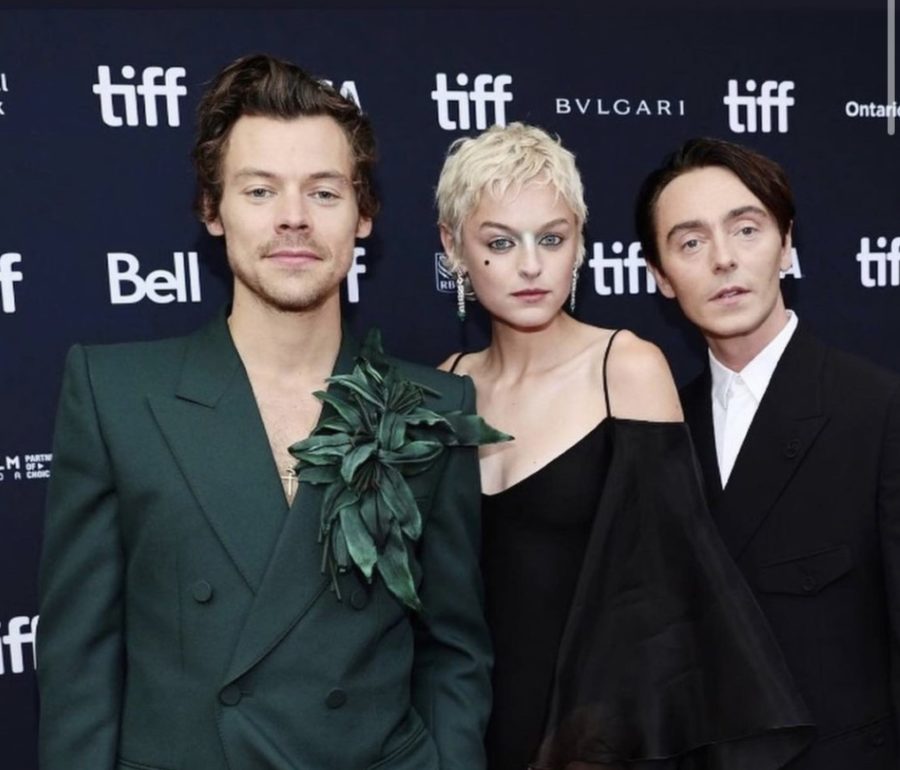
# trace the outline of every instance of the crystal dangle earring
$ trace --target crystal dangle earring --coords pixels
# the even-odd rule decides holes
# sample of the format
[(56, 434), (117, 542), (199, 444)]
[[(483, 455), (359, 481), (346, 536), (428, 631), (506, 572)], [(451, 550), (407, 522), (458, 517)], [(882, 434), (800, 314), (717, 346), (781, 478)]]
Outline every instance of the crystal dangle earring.
[(569, 304), (570, 312), (574, 314), (576, 303), (576, 293), (578, 277), (578, 270), (579, 266), (577, 264), (573, 266), (571, 289)]
[(464, 275), (461, 269), (456, 269), (456, 283), (457, 305), (457, 317), (461, 322), (465, 321), (466, 316), (465, 297)]

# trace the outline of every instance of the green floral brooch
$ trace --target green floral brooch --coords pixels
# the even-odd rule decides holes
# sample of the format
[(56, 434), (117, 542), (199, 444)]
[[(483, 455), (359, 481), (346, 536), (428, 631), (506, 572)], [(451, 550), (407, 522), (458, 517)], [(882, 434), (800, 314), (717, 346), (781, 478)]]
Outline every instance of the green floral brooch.
[(377, 569), (390, 593), (415, 612), (423, 610), (410, 569), (409, 544), (421, 537), (422, 517), (406, 479), (431, 468), (448, 446), (473, 446), (510, 440), (510, 436), (494, 429), (476, 415), (459, 412), (438, 413), (423, 407), (426, 394), (439, 396), (439, 392), (405, 378), (384, 357), (379, 330), (373, 328), (366, 337), (351, 374), (329, 377), (330, 391), (317, 391), (314, 395), (335, 411), (323, 420), (309, 437), (291, 446), (289, 451), (298, 461), (295, 468), (300, 483), (327, 485), (322, 505), (319, 540), (323, 545), (322, 572), (330, 572), (333, 590), (340, 596), (337, 576), (357, 567), (370, 583)]

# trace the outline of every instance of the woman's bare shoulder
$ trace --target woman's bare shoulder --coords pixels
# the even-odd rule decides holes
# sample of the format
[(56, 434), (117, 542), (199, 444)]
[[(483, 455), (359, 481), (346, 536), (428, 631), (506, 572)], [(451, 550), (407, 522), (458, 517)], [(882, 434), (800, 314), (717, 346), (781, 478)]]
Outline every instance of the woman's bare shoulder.
[(674, 381), (666, 358), (658, 346), (625, 329), (617, 333), (610, 346), (606, 366), (606, 381), (612, 414), (617, 417), (653, 421), (681, 421), (683, 416)]
[(471, 373), (473, 368), (478, 366), (483, 357), (484, 351), (469, 352), (463, 351), (453, 353), (438, 366), (437, 368), (443, 371), (450, 372), (459, 375), (467, 375)]

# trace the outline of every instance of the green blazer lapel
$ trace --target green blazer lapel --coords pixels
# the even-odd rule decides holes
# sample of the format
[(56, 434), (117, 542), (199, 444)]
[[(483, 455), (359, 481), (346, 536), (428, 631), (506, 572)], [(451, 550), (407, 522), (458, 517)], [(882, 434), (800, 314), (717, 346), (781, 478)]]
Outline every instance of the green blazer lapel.
[(821, 371), (825, 360), (825, 347), (799, 328), (785, 350), (752, 422), (717, 507), (716, 520), (728, 548), (735, 559), (739, 557), (772, 511), (782, 491), (797, 471), (827, 420), (823, 403)]
[(171, 397), (150, 397), (150, 408), (195, 498), (216, 535), (250, 588), (255, 592), (259, 587), (284, 520), (287, 506), (266, 434), (246, 372), (231, 339), (224, 313), (190, 337), (176, 393)]
[[(329, 580), (321, 571), (322, 546), (319, 541), (320, 513), (324, 487), (320, 485), (301, 485), (293, 502), (264, 576), (249, 613), (229, 667), (226, 682), (233, 681), (253, 666), (281, 641), (326, 589)], [(333, 374), (346, 374), (352, 370), (359, 345), (345, 330)], [(323, 407), (319, 422), (334, 413), (326, 403)]]

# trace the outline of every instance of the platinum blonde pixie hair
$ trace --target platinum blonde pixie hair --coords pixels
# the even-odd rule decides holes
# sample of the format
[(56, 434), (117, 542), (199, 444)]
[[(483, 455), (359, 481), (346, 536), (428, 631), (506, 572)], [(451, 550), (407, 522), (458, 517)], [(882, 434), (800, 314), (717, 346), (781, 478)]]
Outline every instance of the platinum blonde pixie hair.
[[(438, 223), (449, 231), (455, 244), (460, 245), (463, 224), (478, 205), (485, 190), (497, 198), (512, 192), (515, 196), (529, 183), (552, 184), (575, 214), (580, 248), (576, 257), (576, 264), (581, 265), (585, 255), (582, 229), (587, 220), (587, 207), (585, 203), (583, 186), (573, 153), (563, 147), (558, 137), (554, 138), (541, 128), (515, 121), (507, 126), (494, 125), (476, 137), (456, 139), (450, 146), (438, 181), (435, 195), (438, 211)], [(457, 259), (447, 259), (452, 270), (459, 267)]]

